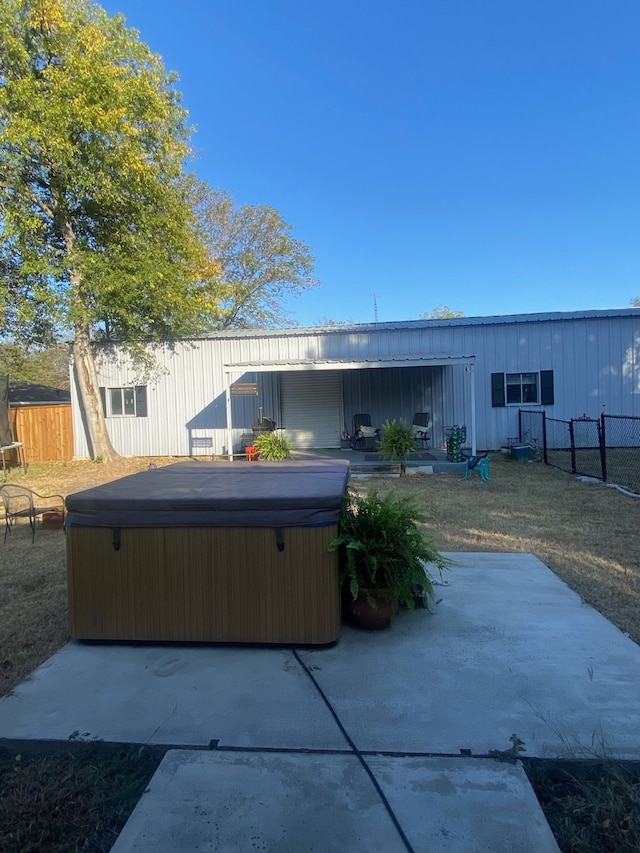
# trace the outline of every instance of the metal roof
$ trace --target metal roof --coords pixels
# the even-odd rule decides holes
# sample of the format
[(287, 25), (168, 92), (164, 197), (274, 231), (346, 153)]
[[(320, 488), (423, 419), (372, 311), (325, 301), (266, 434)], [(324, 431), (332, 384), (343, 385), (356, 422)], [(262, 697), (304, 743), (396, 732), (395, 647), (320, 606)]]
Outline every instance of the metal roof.
[(422, 356), (413, 354), (350, 359), (346, 358), (308, 358), (277, 360), (265, 360), (249, 361), (225, 364), (226, 369), (279, 372), (283, 371), (306, 370), (353, 369), (398, 366), (402, 367), (421, 366), (436, 366), (475, 362), (475, 355), (431, 354)]
[(369, 333), (382, 331), (405, 330), (416, 330), (452, 326), (477, 326), (556, 321), (564, 321), (621, 317), (640, 317), (640, 308), (625, 308), (599, 309), (565, 312), (552, 312), (437, 319), (430, 319), (369, 323), (354, 323), (304, 327), (232, 329), (217, 331), (205, 336), (207, 338), (264, 338), (302, 336), (313, 334)]

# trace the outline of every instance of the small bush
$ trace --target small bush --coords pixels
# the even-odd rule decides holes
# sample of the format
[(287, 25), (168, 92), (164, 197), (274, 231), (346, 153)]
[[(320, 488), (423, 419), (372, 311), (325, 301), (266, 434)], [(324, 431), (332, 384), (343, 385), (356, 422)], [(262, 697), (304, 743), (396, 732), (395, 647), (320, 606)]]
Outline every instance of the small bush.
[(279, 431), (272, 431), (263, 433), (255, 439), (254, 444), (258, 449), (259, 458), (268, 461), (281, 461), (291, 458), (291, 446), (287, 438)]

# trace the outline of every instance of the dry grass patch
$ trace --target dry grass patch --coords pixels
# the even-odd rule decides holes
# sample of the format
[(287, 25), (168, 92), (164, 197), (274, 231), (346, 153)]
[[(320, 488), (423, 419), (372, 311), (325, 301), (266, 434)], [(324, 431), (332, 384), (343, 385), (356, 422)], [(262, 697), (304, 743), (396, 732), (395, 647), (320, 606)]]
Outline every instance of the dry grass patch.
[(108, 853), (158, 765), (161, 757), (149, 750), (136, 747), (109, 748), (94, 743), (85, 748), (49, 756), (0, 753), (0, 785), (3, 795), (0, 801), (0, 850), (7, 853), (78, 853), (85, 850), (94, 853)]
[(632, 763), (625, 764), (605, 759), (596, 761), (578, 762), (525, 761), (525, 769), (562, 853), (636, 853), (640, 848), (640, 767)]

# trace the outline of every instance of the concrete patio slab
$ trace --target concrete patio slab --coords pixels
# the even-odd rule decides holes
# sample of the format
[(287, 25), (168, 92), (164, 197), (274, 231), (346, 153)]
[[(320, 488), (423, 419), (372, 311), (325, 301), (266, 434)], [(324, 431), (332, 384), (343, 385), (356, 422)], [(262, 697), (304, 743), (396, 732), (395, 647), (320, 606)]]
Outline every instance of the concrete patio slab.
[(433, 616), (421, 610), (396, 619), (391, 630), (382, 635), (345, 629), (338, 646), (321, 652), (307, 651), (302, 655), (360, 750), (458, 754), (464, 748), (478, 755), (509, 748), (512, 734), (526, 743), (526, 756), (559, 757), (607, 755), (630, 759), (640, 759), (640, 648), (532, 555), (455, 553), (456, 566), (445, 575), (449, 587), (434, 587), (440, 601)]
[(110, 645), (70, 642), (9, 695), (0, 700), (0, 737), (27, 739), (65, 739), (78, 732), (81, 739), (156, 744), (208, 746), (211, 740), (221, 739), (236, 746), (259, 745), (263, 747), (325, 749), (344, 749), (344, 742), (330, 714), (289, 649), (173, 645)]
[[(580, 598), (531, 554), (452, 554), (458, 565), (447, 575), (450, 586), (436, 588), (441, 601), (433, 615), (421, 610), (398, 616), (389, 632), (371, 633), (344, 628), (339, 643), (331, 648), (300, 653), (359, 749), (365, 751), (457, 755), (462, 748), (477, 755), (510, 748), (514, 733), (525, 743), (525, 756), (560, 757), (604, 748), (610, 756), (640, 759), (640, 648)], [(219, 647), (94, 645), (70, 643), (0, 702), (0, 738), (65, 740), (76, 731), (85, 739), (204, 746), (217, 739), (221, 746), (290, 749), (345, 749), (344, 740), (314, 686), (288, 649)]]
[(298, 650), (304, 669), (291, 649), (170, 645), (68, 644), (7, 696), (0, 699), (0, 738), (39, 740), (79, 738), (197, 747), (169, 752), (115, 846), (115, 853), (155, 849), (174, 851), (259, 849), (275, 851), (393, 851), (406, 849), (376, 789), (345, 740), (320, 690), (368, 763), (415, 851), (464, 852), (554, 853), (558, 850), (521, 767), (484, 757), (511, 749), (513, 734), (525, 743), (525, 756), (560, 757), (606, 752), (610, 756), (640, 759), (640, 648), (576, 595), (531, 554), (451, 554), (457, 564), (436, 591), (439, 602), (433, 614), (422, 610), (399, 615), (389, 631), (368, 633), (345, 627), (336, 647)]
[[(256, 752), (199, 752), (175, 750), (168, 752), (112, 850), (112, 853), (158, 850), (186, 853), (205, 851), (269, 850), (273, 853), (403, 853), (407, 850), (379, 795), (355, 755), (299, 755)], [(371, 756), (367, 760), (413, 850), (448, 853), (557, 853), (558, 848), (521, 766), (484, 759), (442, 758), (399, 758)]]

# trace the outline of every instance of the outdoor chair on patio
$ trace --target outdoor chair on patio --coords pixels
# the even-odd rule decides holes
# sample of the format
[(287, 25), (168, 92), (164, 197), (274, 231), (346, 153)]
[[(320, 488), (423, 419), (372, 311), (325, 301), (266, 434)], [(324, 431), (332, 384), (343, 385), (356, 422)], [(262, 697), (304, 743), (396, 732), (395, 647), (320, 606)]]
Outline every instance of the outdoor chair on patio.
[(354, 415), (353, 449), (359, 449), (365, 451), (375, 451), (377, 448), (377, 443), (380, 437), (380, 429), (376, 428), (371, 425), (371, 418), (369, 414), (362, 413)]
[(414, 414), (412, 422), (413, 435), (422, 448), (428, 448), (430, 438), (428, 430), (429, 424), (429, 412), (418, 412)]
[(58, 517), (61, 525), (64, 523), (65, 505), (64, 498), (60, 495), (41, 495), (24, 486), (12, 484), (0, 485), (0, 497), (4, 506), (5, 516), (5, 522), (4, 543), (16, 520), (20, 518), (28, 518), (32, 533), (32, 543), (35, 539), (35, 526), (37, 517), (50, 513)]

